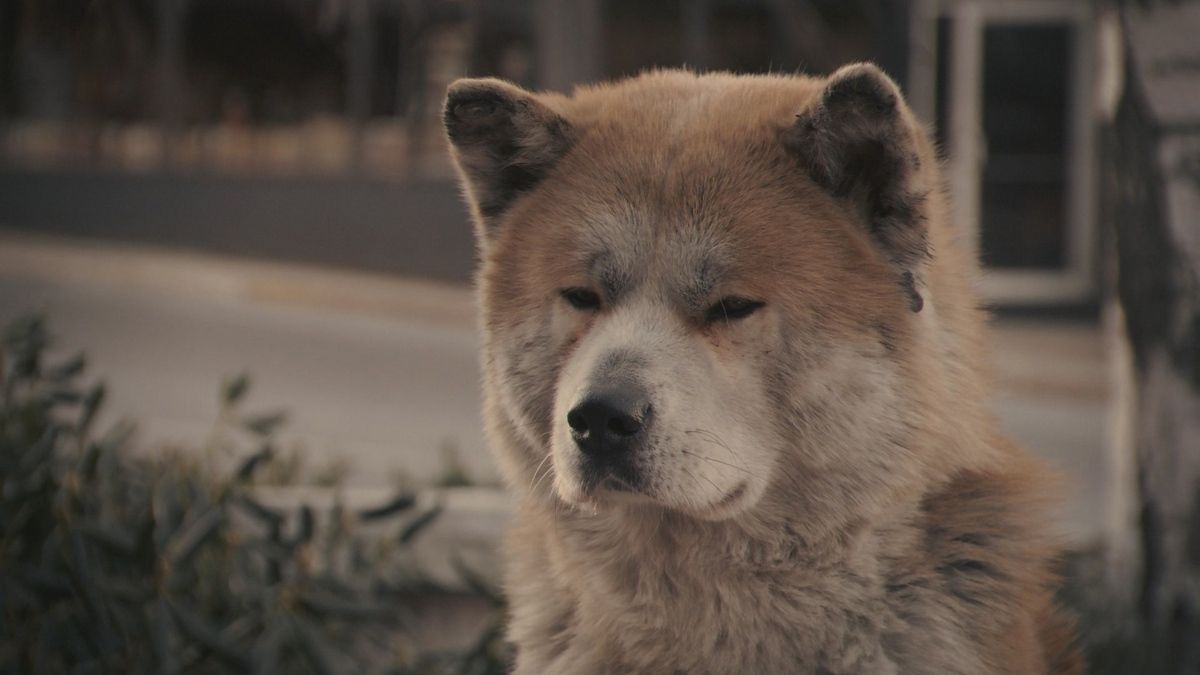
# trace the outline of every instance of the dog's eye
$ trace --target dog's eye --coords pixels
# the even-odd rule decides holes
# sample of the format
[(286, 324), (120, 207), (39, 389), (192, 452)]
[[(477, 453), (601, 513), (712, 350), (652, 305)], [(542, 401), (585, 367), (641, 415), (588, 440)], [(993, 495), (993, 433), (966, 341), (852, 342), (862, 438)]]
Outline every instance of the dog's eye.
[(705, 322), (710, 323), (721, 321), (730, 321), (739, 320), (749, 316), (764, 306), (765, 302), (734, 296), (729, 296), (722, 299), (707, 309), (705, 315)]
[(599, 296), (594, 292), (584, 288), (576, 288), (563, 289), (560, 293), (562, 297), (576, 309), (584, 311), (593, 311), (600, 308), (601, 301)]

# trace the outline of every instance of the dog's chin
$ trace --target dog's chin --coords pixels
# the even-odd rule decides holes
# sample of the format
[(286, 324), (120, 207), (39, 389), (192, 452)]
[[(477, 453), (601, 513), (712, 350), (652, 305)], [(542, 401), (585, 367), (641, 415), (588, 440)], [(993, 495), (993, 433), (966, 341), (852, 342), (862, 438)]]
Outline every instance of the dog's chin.
[(560, 475), (555, 480), (555, 491), (561, 501), (582, 511), (590, 513), (612, 510), (621, 505), (651, 504), (655, 502), (654, 498), (642, 490), (615, 476), (607, 476), (597, 477), (587, 480), (576, 477), (567, 478)]
[(753, 489), (747, 481), (740, 482), (725, 493), (708, 502), (697, 502), (694, 497), (682, 500), (676, 500), (653, 494), (631, 486), (619, 479), (609, 477), (590, 484), (577, 480), (556, 480), (555, 490), (562, 501), (578, 510), (590, 514), (617, 511), (627, 507), (656, 507), (700, 520), (714, 522), (732, 519), (752, 509), (757, 500), (752, 493)]

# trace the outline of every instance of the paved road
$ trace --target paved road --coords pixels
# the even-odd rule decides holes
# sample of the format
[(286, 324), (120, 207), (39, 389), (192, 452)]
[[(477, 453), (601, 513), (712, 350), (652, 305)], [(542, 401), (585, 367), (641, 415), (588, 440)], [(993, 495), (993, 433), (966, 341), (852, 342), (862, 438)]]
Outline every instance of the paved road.
[[(444, 447), (452, 445), (472, 476), (483, 481), (496, 480), (481, 439), (473, 323), (453, 315), (408, 318), (311, 306), (312, 297), (265, 301), (246, 296), (235, 275), (229, 286), (206, 284), (204, 278), (190, 274), (193, 261), (171, 259), (177, 278), (164, 274), (158, 287), (100, 269), (91, 281), (27, 269), (18, 271), (0, 261), (0, 323), (32, 308), (46, 311), (63, 354), (84, 348), (90, 356), (90, 371), (109, 382), (109, 415), (139, 420), (145, 441), (176, 441), (192, 443), (204, 438), (217, 416), (219, 387), (223, 378), (247, 369), (255, 380), (248, 406), (266, 409), (287, 408), (291, 420), (286, 438), (304, 445), (316, 466), (339, 456), (353, 459), (355, 484), (380, 485), (390, 483), (400, 468), (417, 480), (434, 480), (445, 467)], [(466, 289), (447, 291), (469, 302)], [(395, 293), (415, 292), (395, 283)]]

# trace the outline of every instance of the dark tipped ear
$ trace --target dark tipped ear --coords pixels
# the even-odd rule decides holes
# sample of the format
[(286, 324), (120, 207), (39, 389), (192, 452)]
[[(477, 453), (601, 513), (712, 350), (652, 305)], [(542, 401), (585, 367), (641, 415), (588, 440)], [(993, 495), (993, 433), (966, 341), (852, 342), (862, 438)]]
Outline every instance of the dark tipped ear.
[(854, 64), (841, 68), (831, 76), (815, 104), (798, 115), (795, 125), (786, 132), (786, 142), (815, 182), (856, 209), (888, 261), (898, 270), (899, 282), (908, 294), (914, 312), (924, 304), (917, 290), (920, 266), (928, 256), (926, 224), (926, 209), (932, 167), (922, 167), (917, 127), (895, 83), (873, 64)]
[(506, 82), (490, 79), (459, 79), (449, 87), (444, 109), (444, 122), (454, 157), (483, 235), (488, 235), (492, 224), (505, 212), (519, 195), (531, 189), (543, 178), (555, 161), (565, 153), (570, 144), (570, 128), (566, 121), (530, 93)]

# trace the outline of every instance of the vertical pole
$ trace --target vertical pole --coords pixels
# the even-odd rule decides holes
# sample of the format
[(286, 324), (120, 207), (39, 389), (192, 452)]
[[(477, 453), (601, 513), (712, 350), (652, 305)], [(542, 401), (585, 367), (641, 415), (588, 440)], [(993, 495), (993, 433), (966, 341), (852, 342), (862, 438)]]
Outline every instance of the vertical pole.
[(373, 60), (372, 0), (352, 0), (349, 7), (349, 16), (347, 92), (347, 111), (351, 126), (350, 168), (356, 172), (363, 168), (363, 149), (365, 128), (371, 113), (371, 91)]
[(691, 0), (681, 5), (683, 29), (684, 45), (684, 56), (686, 65), (698, 71), (703, 71), (710, 67), (709, 58), (709, 27), (710, 9), (708, 0)]
[(933, 0), (913, 0), (909, 6), (909, 47), (906, 90), (906, 96), (911, 108), (920, 120), (927, 124), (934, 124), (936, 116), (937, 40), (937, 6)]
[(402, 69), (406, 76), (402, 79), (404, 90), (404, 106), (402, 110), (407, 140), (404, 170), (406, 176), (414, 176), (424, 153), (428, 134), (427, 121), (429, 114), (427, 101), (428, 77), (429, 26), (421, 24), (429, 19), (418, 2), (403, 2), (404, 14), (401, 47)]
[(951, 189), (956, 217), (968, 251), (977, 255), (979, 248), (981, 173), (984, 145), (981, 110), (983, 69), (983, 19), (978, 5), (973, 0), (967, 0), (956, 6), (953, 14), (952, 55), (950, 78), (950, 106), (948, 120), (951, 161)]
[(1069, 136), (1067, 140), (1069, 213), (1065, 224), (1067, 237), (1066, 256), (1067, 268), (1074, 286), (1083, 294), (1093, 287), (1095, 276), (1095, 255), (1097, 251), (1096, 222), (1094, 212), (1096, 179), (1097, 175), (1094, 148), (1096, 133), (1093, 104), (1094, 80), (1096, 69), (1095, 56), (1097, 47), (1095, 41), (1096, 25), (1090, 5), (1082, 4), (1075, 9), (1075, 20), (1071, 24), (1074, 43), (1070, 72)]
[(161, 0), (158, 4), (157, 23), (158, 41), (157, 104), (161, 136), (160, 160), (164, 169), (168, 169), (176, 165), (178, 150), (177, 146), (182, 129), (183, 105), (181, 99), (183, 90), (180, 79), (182, 40), (182, 25), (187, 0)]
[(575, 84), (596, 79), (602, 75), (601, 32), (601, 0), (537, 0), (536, 13), (538, 87), (566, 92)]

